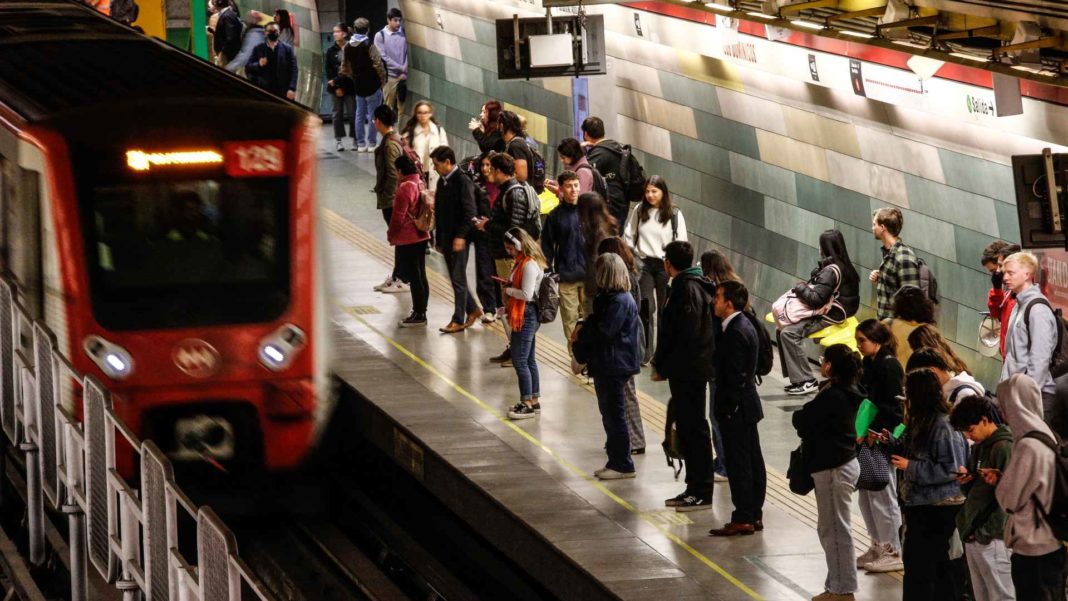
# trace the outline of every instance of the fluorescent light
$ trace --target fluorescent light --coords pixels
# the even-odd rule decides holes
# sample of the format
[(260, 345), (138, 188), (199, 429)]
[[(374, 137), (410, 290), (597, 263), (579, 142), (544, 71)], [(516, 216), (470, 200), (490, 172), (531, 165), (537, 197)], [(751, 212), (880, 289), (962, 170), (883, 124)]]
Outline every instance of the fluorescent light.
[(809, 29), (817, 30), (821, 30), (825, 28), (824, 25), (817, 23), (809, 21), (799, 19), (790, 21), (793, 25)]
[(778, 20), (778, 17), (759, 12), (753, 11), (749, 11), (745, 14), (752, 16), (772, 20)]
[(870, 39), (875, 36), (866, 33), (849, 30), (838, 30), (841, 34), (853, 37), (865, 39)]
[(705, 4), (706, 7), (710, 9), (722, 12), (728, 12), (728, 13), (737, 11), (732, 7), (723, 5), (710, 2)]
[(985, 63), (989, 62), (989, 59), (985, 57), (980, 57), (963, 53), (951, 52), (950, 55), (951, 56), (958, 58), (975, 62)]

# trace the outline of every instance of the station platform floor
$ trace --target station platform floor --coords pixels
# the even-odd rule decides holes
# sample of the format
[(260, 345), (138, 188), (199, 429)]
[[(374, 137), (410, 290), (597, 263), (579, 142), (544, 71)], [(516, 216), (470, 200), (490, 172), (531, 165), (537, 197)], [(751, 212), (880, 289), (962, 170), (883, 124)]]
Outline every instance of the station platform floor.
[[(619, 527), (613, 536), (591, 526), (588, 534), (581, 520), (567, 528), (567, 534), (546, 533), (545, 537), (613, 590), (613, 581), (629, 584), (619, 589), (621, 598), (806, 600), (822, 592), (827, 565), (815, 530), (817, 511), (814, 497), (791, 494), (784, 476), (790, 452), (798, 443), (789, 415), (811, 397), (789, 397), (782, 391), (785, 385), (776, 368), (760, 387), (766, 418), (760, 424), (761, 443), (768, 468), (768, 491), (763, 532), (750, 536), (721, 539), (708, 537), (708, 530), (729, 520), (731, 507), (728, 484), (717, 482), (712, 509), (682, 514), (664, 507), (663, 501), (683, 491), (684, 483), (675, 480), (660, 448), (668, 393), (666, 384), (651, 382), (647, 367), (636, 377), (648, 451), (636, 457), (636, 479), (601, 483), (591, 474), (604, 465), (604, 435), (591, 382), (571, 374), (560, 322), (543, 326), (538, 335), (538, 361), (541, 368), (542, 412), (537, 418), (512, 423), (504, 413), (519, 398), (514, 371), (487, 361), (505, 347), (502, 326), (478, 324), (460, 334), (439, 334), (452, 312), (452, 292), (439, 254), (427, 257), (431, 292), (428, 328), (402, 329), (395, 325), (411, 311), (409, 294), (382, 294), (371, 290), (389, 273), (393, 252), (385, 240), (385, 224), (370, 191), (374, 184), (373, 154), (336, 151), (325, 127), (319, 153), (320, 201), (326, 235), (327, 264), (338, 325), (380, 353), (412, 379), (468, 417), (541, 471)], [(857, 599), (877, 601), (901, 598), (901, 573), (874, 575), (860, 572)], [(857, 554), (868, 548), (869, 541), (859, 513), (854, 506), (853, 531)], [(532, 472), (517, 464), (514, 478), (521, 481)], [(634, 580), (646, 580), (645, 586), (633, 587)]]

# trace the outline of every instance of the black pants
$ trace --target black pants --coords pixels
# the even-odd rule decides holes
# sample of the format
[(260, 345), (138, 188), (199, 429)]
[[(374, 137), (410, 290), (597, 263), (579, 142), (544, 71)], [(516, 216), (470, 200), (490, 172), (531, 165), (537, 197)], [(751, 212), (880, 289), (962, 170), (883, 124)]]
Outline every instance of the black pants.
[(642, 300), (642, 307), (640, 313), (645, 334), (646, 345), (643, 362), (651, 360), (655, 350), (655, 340), (654, 323), (659, 327), (660, 317), (667, 298), (669, 278), (662, 259), (649, 257), (642, 259), (643, 267), (639, 282)]
[(489, 241), (483, 236), (474, 240), (475, 254), (476, 288), (479, 301), (484, 311), (488, 313), (494, 312), (499, 307), (504, 306), (500, 295), (501, 287), (492, 279), (496, 272), (494, 260), (489, 251)]
[(1012, 579), (1015, 588), (1017, 601), (1060, 601), (1065, 599), (1066, 548), (1062, 547), (1051, 553), (1040, 556), (1026, 556), (1016, 553), (1012, 553), (1011, 560)]
[(906, 528), (902, 556), (904, 563), (903, 601), (944, 601), (958, 598), (949, 553), (950, 538), (955, 528), (955, 517), (961, 506), (944, 506), (923, 505), (902, 507)]
[(759, 438), (757, 423), (734, 423), (727, 425), (720, 422), (720, 429), (723, 439), (726, 468), (729, 478), (728, 482), (734, 507), (730, 522), (741, 523), (751, 523), (762, 519), (762, 510), (766, 499), (767, 476)]
[(675, 422), (685, 466), (686, 493), (711, 501), (713, 492), (714, 478), (712, 467), (712, 449), (710, 428), (705, 413), (706, 402), (705, 395), (707, 383), (702, 380), (682, 380), (672, 377), (668, 380), (671, 397), (668, 410)]
[(355, 97), (350, 95), (339, 97), (332, 94), (332, 119), (335, 139), (339, 141), (345, 137), (345, 124), (348, 124), (349, 133), (351, 137), (356, 137), (353, 129), (355, 105)]
[(397, 263), (397, 270), (403, 279), (410, 283), (410, 290), (413, 312), (426, 315), (429, 296), (429, 287), (426, 272), (426, 256), (427, 240), (412, 244), (396, 246), (395, 251)]
[[(404, 278), (401, 272), (398, 268), (398, 252), (397, 247), (394, 247), (394, 257), (393, 270), (391, 276), (394, 280), (399, 280), (408, 283)], [(393, 211), (392, 206), (387, 208), (381, 209), (384, 219), (388, 228)]]
[(467, 280), (467, 267), (470, 244), (465, 242), (463, 250), (458, 252), (452, 251), (452, 239), (442, 241), (442, 247), (446, 250), (443, 254), (449, 273), (454, 295), (454, 311), (452, 322), (461, 324), (465, 322), (467, 314), (475, 312), (478, 308), (474, 299), (474, 294), (470, 292)]

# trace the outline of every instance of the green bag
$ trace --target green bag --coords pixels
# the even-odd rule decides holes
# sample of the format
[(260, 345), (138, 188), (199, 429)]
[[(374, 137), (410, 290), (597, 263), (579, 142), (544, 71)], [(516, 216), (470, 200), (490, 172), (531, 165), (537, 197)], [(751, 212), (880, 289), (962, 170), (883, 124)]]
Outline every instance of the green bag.
[[(858, 439), (866, 437), (869, 429), (874, 420), (878, 410), (877, 406), (868, 399), (864, 399), (858, 408), (855, 421), (856, 436)], [(894, 439), (899, 438), (905, 429), (905, 424), (899, 424), (892, 433)]]

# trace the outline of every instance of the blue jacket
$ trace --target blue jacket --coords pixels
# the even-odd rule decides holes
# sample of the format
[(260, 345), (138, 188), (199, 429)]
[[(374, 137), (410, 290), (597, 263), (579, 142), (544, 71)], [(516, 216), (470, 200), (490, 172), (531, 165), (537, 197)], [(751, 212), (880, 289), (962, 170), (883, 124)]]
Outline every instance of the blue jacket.
[(587, 364), (589, 376), (595, 377), (616, 377), (631, 376), (640, 372), (642, 355), (639, 344), (640, 321), (636, 304), (629, 292), (599, 293), (593, 301), (593, 312), (581, 329), (573, 349), (576, 359)]
[(908, 468), (902, 474), (900, 496), (905, 506), (929, 505), (948, 499), (962, 495), (956, 474), (960, 466), (966, 465), (968, 454), (968, 448), (963, 435), (952, 428), (947, 417), (943, 416), (938, 419), (932, 427), (925, 448), (917, 449), (908, 449), (903, 452), (909, 460)]
[(584, 281), (587, 269), (586, 252), (584, 246), (584, 239), (577, 205), (561, 202), (547, 217), (542, 233), (541, 246), (547, 260), (549, 268), (560, 275), (560, 282), (569, 283)]
[[(284, 98), (287, 91), (295, 91), (297, 86), (298, 69), (296, 56), (292, 47), (280, 40), (272, 51), (267, 41), (255, 47), (245, 67), (249, 79), (256, 85), (261, 88)], [(267, 58), (267, 64), (263, 67), (259, 63), (261, 58)]]

